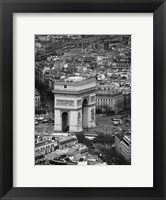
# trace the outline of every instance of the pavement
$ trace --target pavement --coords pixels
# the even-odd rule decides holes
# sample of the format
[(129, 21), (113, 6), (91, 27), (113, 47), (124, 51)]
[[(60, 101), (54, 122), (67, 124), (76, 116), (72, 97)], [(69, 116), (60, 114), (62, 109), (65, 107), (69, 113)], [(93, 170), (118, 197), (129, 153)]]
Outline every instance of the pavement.
[[(96, 127), (88, 129), (89, 130), (84, 130), (84, 133), (93, 134), (95, 133), (96, 134), (102, 133), (107, 134), (115, 134), (113, 133), (121, 129), (125, 129), (126, 130), (131, 129), (131, 125), (127, 126), (126, 126), (124, 122), (122, 125), (116, 125), (116, 126), (112, 124), (112, 118), (120, 118), (120, 115), (104, 116), (104, 115), (102, 116), (96, 115)], [(49, 132), (54, 130), (54, 126), (53, 123), (42, 123), (40, 124), (35, 126), (35, 131), (39, 133), (42, 132), (47, 131)]]
[(39, 123), (39, 124), (35, 126), (35, 131), (39, 133), (45, 131), (53, 131), (54, 130), (54, 126), (53, 123)]
[(127, 130), (132, 128), (129, 126), (127, 127), (124, 122), (123, 124), (122, 122), (121, 126), (120, 124), (116, 126), (114, 125), (113, 124), (111, 119), (114, 118), (120, 118), (120, 116), (118, 115), (114, 115), (110, 116), (96, 116), (96, 127), (92, 128), (91, 128), (87, 131), (88, 130), (84, 130), (84, 133), (89, 133), (87, 134), (93, 133), (91, 134), (96, 133), (113, 134), (117, 131), (121, 129), (123, 129)]

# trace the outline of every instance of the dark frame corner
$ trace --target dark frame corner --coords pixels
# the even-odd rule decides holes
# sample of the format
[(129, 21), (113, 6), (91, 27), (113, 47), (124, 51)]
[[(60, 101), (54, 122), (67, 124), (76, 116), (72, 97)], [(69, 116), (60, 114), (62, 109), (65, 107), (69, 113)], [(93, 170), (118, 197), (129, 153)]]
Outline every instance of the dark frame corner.
[[(50, 0), (46, 1), (42, 0), (0, 0), (0, 197), (3, 199), (60, 199), (96, 199), (94, 198), (103, 199), (125, 199), (132, 198), (130, 199), (162, 200), (166, 200), (166, 132), (166, 123), (164, 123), (166, 119), (166, 55), (166, 2), (163, 0), (106, 0), (103, 1), (99, 0), (76, 0)], [(38, 13), (47, 12), (124, 12), (153, 13), (154, 19), (154, 49), (153, 47), (154, 55), (153, 67), (154, 73), (154, 144), (154, 188), (13, 188), (13, 157), (12, 153), (13, 129), (13, 90), (12, 86), (13, 80), (13, 67), (12, 63), (13, 53), (13, 33), (12, 14), (16, 12), (29, 13), (34, 12)]]

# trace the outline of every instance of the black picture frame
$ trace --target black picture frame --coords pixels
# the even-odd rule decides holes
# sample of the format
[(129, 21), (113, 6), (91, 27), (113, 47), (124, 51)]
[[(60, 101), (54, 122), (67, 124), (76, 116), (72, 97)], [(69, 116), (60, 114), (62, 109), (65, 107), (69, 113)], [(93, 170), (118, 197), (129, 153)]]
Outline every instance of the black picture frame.
[[(0, 0), (0, 197), (5, 200), (10, 199), (92, 199), (129, 199), (164, 200), (166, 199), (166, 138), (165, 134), (166, 124), (165, 122), (166, 118), (166, 89), (165, 85), (166, 79), (166, 8), (166, 2), (163, 0), (91, 0), (50, 0), (46, 1), (42, 0)], [(153, 135), (154, 139), (154, 188), (80, 188), (17, 188), (13, 187), (13, 105), (13, 26), (12, 13), (47, 13), (56, 12), (81, 12), (110, 13), (108, 12), (118, 13), (122, 12), (127, 13), (153, 13), (154, 20), (153, 24), (154, 28), (153, 32), (154, 36), (153, 43), (154, 41), (154, 58), (153, 63), (154, 77), (154, 95), (153, 99), (154, 119)]]

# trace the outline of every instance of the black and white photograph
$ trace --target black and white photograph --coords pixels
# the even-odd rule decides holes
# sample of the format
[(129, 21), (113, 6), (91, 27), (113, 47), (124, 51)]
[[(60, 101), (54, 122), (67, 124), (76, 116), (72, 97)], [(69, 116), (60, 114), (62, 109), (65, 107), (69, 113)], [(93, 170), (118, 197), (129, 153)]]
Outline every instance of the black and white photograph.
[(35, 150), (34, 155), (35, 165), (78, 165), (82, 166), (93, 165), (101, 166), (112, 165), (131, 165), (131, 39), (131, 35), (72, 35), (74, 34), (66, 35), (40, 35), (38, 34), (34, 36), (35, 44), (35, 64), (34, 62), (35, 70), (35, 111), (34, 122), (35, 126), (34, 135), (34, 142)]

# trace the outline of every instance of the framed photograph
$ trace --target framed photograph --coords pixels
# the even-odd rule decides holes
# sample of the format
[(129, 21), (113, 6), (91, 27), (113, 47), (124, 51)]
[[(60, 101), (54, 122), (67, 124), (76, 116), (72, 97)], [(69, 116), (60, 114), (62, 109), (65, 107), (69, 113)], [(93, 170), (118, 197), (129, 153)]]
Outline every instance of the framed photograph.
[(165, 190), (166, 159), (165, 115), (165, 99), (166, 93), (164, 84), (166, 77), (165, 63), (166, 17), (166, 4), (164, 0), (139, 0), (135, 1), (125, 0), (108, 0), (104, 1), (96, 0), (85, 1), (63, 0), (51, 0), (47, 1), (41, 0), (0, 0), (0, 27), (0, 57), (1, 64), (0, 71), (0, 99), (1, 131), (0, 158), (1, 174), (0, 195), (1, 199), (96, 199), (158, 199), (162, 200), (166, 199)]

